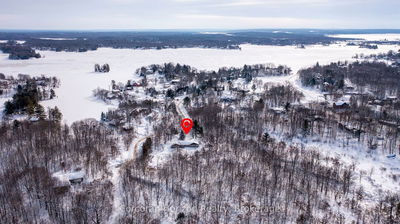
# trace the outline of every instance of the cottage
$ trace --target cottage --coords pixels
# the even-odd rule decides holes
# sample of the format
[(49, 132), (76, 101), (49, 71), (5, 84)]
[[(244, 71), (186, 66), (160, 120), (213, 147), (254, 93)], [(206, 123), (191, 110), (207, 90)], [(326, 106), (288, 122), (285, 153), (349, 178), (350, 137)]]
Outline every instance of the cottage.
[(39, 121), (39, 117), (35, 116), (31, 116), (33, 117), (29, 118), (29, 121), (34, 122), (35, 122)]
[(178, 84), (180, 81), (180, 79), (173, 79), (172, 81), (171, 79), (171, 84)]
[(350, 105), (347, 103), (342, 101), (338, 101), (338, 102), (333, 103), (333, 109), (338, 110), (345, 110), (350, 108)]
[(276, 114), (281, 114), (285, 113), (285, 109), (282, 107), (273, 107), (268, 110)]
[(229, 103), (235, 102), (237, 99), (236, 98), (228, 97), (222, 97), (221, 100), (222, 102)]
[(72, 184), (79, 184), (83, 182), (83, 177), (78, 177), (80, 178), (75, 178), (69, 179), (69, 182)]
[(396, 158), (396, 154), (389, 154), (388, 156), (387, 154), (387, 158), (391, 159), (395, 159)]
[(173, 149), (176, 149), (181, 148), (179, 149), (188, 148), (195, 148), (199, 147), (199, 144), (197, 143), (193, 143), (195, 142), (188, 144), (174, 144), (170, 147)]
[(199, 144), (197, 143), (192, 143), (188, 145), (185, 146), (191, 148), (195, 148), (199, 147)]

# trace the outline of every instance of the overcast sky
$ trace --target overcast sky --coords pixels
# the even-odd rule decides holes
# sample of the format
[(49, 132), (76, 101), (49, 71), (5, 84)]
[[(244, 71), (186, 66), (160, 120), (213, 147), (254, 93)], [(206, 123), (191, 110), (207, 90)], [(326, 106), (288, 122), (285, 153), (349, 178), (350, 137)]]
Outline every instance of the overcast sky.
[(400, 28), (400, 0), (34, 0), (0, 0), (0, 29), (55, 29), (59, 30), (84, 29), (231, 29), (254, 28), (378, 28), (384, 29), (389, 28)]

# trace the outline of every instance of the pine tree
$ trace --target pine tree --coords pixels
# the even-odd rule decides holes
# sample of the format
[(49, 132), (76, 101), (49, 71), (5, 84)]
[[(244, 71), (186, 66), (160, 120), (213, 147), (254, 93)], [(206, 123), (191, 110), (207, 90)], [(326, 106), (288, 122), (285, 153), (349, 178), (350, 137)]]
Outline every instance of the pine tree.
[(13, 114), (15, 112), (15, 108), (12, 102), (11, 101), (7, 101), (5, 104), (5, 106), (4, 113), (8, 115)]
[(46, 117), (45, 111), (43, 106), (39, 104), (38, 104), (35, 109), (35, 111), (38, 116), (40, 120), (44, 120)]
[(183, 102), (186, 107), (190, 105), (191, 101), (189, 97), (185, 97), (183, 101)]
[(53, 110), (49, 110), (51, 111), (52, 119), (50, 119), (58, 122), (60, 122), (62, 119), (62, 114), (56, 105), (55, 108)]
[(151, 152), (152, 143), (152, 139), (149, 137), (148, 137), (143, 144), (142, 149), (142, 158), (143, 160), (147, 159)]
[(52, 88), (50, 91), (50, 99), (53, 99), (56, 95), (55, 96), (55, 92)]
[(30, 101), (29, 100), (27, 107), (26, 108), (28, 115), (31, 115), (35, 113), (35, 105)]
[(181, 130), (179, 137), (179, 140), (185, 140), (185, 135), (183, 131)]
[(95, 72), (100, 72), (100, 68), (99, 64), (95, 64)]
[(106, 121), (106, 117), (104, 112), (102, 112), (101, 115), (100, 121), (105, 122)]
[(198, 121), (196, 120), (194, 120), (193, 125), (193, 136), (195, 137), (204, 135), (203, 134), (203, 127), (200, 126)]

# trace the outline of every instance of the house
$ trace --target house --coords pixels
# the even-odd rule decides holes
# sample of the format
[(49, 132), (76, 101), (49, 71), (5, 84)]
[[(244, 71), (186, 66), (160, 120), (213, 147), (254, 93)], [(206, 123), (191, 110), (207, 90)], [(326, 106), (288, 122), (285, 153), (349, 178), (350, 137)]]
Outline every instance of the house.
[(180, 81), (180, 79), (173, 79), (172, 81), (171, 79), (171, 84), (178, 84)]
[(368, 104), (371, 105), (383, 106), (384, 104), (385, 103), (380, 100), (375, 100), (377, 99), (370, 101), (369, 100)]
[(395, 159), (396, 158), (396, 154), (389, 154), (388, 156), (387, 154), (387, 158), (391, 159)]
[(347, 103), (343, 101), (339, 101), (334, 103), (333, 104), (333, 109), (338, 110), (345, 110), (350, 108), (350, 105)]
[(122, 127), (123, 130), (126, 131), (132, 131), (133, 129), (132, 125), (131, 125), (127, 123), (125, 123)]
[(112, 91), (110, 92), (117, 94), (121, 92), (121, 90), (119, 89), (112, 89)]
[(269, 112), (270, 111), (276, 114), (284, 114), (285, 113), (285, 109), (282, 107), (271, 107), (273, 108), (269, 108)]
[(392, 104), (397, 100), (397, 96), (387, 96), (386, 99), (383, 100), (383, 103), (386, 104)]
[(83, 182), (83, 177), (79, 177), (77, 178), (73, 178), (69, 179), (69, 182), (72, 184), (79, 184)]
[(107, 92), (106, 98), (110, 100), (118, 98), (117, 97), (117, 95), (112, 93), (113, 92)]
[(345, 86), (344, 88), (345, 92), (351, 92), (355, 90), (355, 87), (351, 86)]
[(133, 82), (132, 85), (134, 87), (141, 87), (142, 86), (141, 83)]
[(383, 125), (384, 125), (395, 128), (399, 126), (398, 125), (397, 122), (393, 121), (383, 120), (379, 120), (378, 122)]
[(232, 97), (223, 97), (222, 96), (221, 101), (227, 103), (231, 103), (237, 101), (237, 99)]
[(323, 122), (324, 120), (324, 118), (323, 117), (318, 115), (315, 115), (311, 117), (311, 120), (319, 122)]
[(195, 148), (199, 147), (199, 144), (197, 143), (193, 143), (195, 142), (188, 144), (175, 144), (171, 145), (172, 150), (173, 149), (176, 149), (181, 148), (179, 149), (188, 148)]
[(39, 121), (39, 117), (35, 116), (31, 116), (33, 117), (29, 118), (29, 121), (34, 122), (35, 122)]
[(192, 143), (186, 146), (187, 147), (191, 148), (195, 148), (199, 147), (199, 144), (198, 143)]

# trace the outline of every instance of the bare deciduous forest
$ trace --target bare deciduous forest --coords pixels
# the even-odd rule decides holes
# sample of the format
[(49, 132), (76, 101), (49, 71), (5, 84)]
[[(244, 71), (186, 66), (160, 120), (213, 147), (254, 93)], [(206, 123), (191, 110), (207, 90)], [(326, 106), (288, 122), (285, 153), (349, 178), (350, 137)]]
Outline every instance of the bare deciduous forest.
[[(379, 62), (339, 62), (324, 66), (319, 65), (299, 71), (302, 83), (323, 92), (326, 100), (322, 102), (306, 101), (303, 92), (289, 83), (273, 83), (262, 80), (290, 75), (291, 69), (285, 66), (261, 65), (246, 65), (241, 68), (222, 68), (217, 71), (200, 71), (187, 65), (172, 64), (152, 65), (137, 70), (135, 75), (140, 77), (140, 82), (127, 81), (126, 84), (112, 82), (110, 90), (98, 89), (93, 92), (95, 96), (105, 101), (117, 101), (119, 107), (99, 114), (100, 121), (91, 118), (68, 125), (55, 118), (54, 111), (49, 110), (49, 115), (37, 121), (12, 119), (3, 121), (0, 127), (0, 223), (107, 223), (113, 221), (117, 223), (161, 223), (165, 220), (183, 223), (400, 223), (400, 196), (397, 192), (381, 191), (377, 197), (364, 187), (360, 180), (375, 184), (370, 176), (377, 174), (390, 175), (391, 181), (398, 184), (399, 175), (385, 170), (371, 170), (369, 174), (361, 172), (357, 164), (327, 154), (323, 148), (313, 147), (308, 143), (330, 144), (348, 150), (354, 150), (352, 146), (357, 145), (362, 153), (374, 158), (397, 153), (399, 142), (399, 117), (398, 84), (399, 67)], [(185, 117), (193, 118), (194, 126), (189, 136), (180, 132), (179, 121)]]

